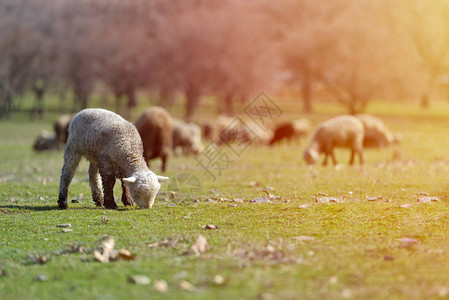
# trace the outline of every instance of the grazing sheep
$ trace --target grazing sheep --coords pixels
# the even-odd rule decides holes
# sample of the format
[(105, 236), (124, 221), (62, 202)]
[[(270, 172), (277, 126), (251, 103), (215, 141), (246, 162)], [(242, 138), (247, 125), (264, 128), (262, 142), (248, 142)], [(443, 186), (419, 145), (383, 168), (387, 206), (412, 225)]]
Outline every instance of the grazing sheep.
[(277, 126), (274, 132), (273, 138), (271, 140), (269, 144), (272, 145), (283, 140), (283, 139), (287, 139), (290, 141), (293, 139), (299, 139), (306, 136), (310, 132), (312, 124), (308, 119), (301, 119), (293, 121), (282, 123)]
[(161, 168), (162, 172), (165, 172), (168, 158), (172, 144), (172, 139), (173, 123), (172, 118), (168, 112), (162, 107), (151, 107), (146, 110), (139, 118), (135, 125), (143, 141), (144, 155), (143, 155), (149, 167), (149, 160), (160, 157), (162, 162)]
[[(90, 163), (89, 170), (89, 177), (93, 200), (98, 206), (102, 205), (109, 209), (117, 209), (114, 199), (113, 190), (116, 178), (121, 179), (123, 192), (122, 199), (124, 205), (132, 205), (131, 197), (140, 208), (151, 208), (155, 198), (160, 188), (160, 182), (168, 180), (168, 177), (158, 176), (148, 169), (143, 156), (143, 148), (142, 141), (134, 125), (130, 123), (115, 113), (102, 109), (85, 109), (78, 113), (69, 125), (69, 133), (64, 153), (64, 163), (61, 174), (58, 205), (61, 210), (68, 207), (67, 200), (68, 188), (81, 158), (85, 157)], [(101, 189), (103, 185), (104, 195)]]
[(57, 144), (57, 148), (59, 149), (64, 146), (67, 141), (69, 124), (73, 118), (74, 116), (75, 115), (71, 115), (63, 114), (65, 115), (60, 115), (56, 121), (54, 123), (54, 129), (56, 134)]
[(401, 140), (399, 134), (393, 134), (386, 126), (382, 120), (378, 118), (371, 115), (363, 114), (359, 114), (355, 116), (362, 122), (365, 129), (365, 136), (363, 142), (364, 148), (376, 148), (385, 147), (394, 144), (399, 144)]
[(183, 121), (178, 119), (173, 119), (173, 139), (172, 148), (175, 153), (182, 152), (185, 156), (192, 153), (196, 155), (199, 154), (203, 147), (201, 140), (201, 130), (196, 124), (192, 123), (187, 123)]
[(266, 126), (262, 128), (258, 124), (251, 120), (244, 120), (240, 118), (231, 118), (223, 116), (219, 116), (217, 120), (217, 130), (218, 134), (216, 144), (220, 145), (223, 143), (239, 143), (237, 144), (254, 143), (261, 145), (265, 145), (269, 142), (272, 137), (273, 133), (271, 129)]
[(38, 137), (35, 142), (33, 146), (33, 150), (38, 151), (53, 150), (57, 148), (57, 137), (54, 135), (51, 136), (48, 131), (44, 130), (43, 130)]
[(217, 126), (211, 121), (203, 121), (201, 125), (202, 133), (202, 138), (207, 141), (212, 141), (215, 139), (216, 135)]
[(322, 165), (327, 165), (328, 156), (330, 155), (335, 166), (337, 163), (333, 151), (335, 147), (349, 148), (351, 151), (351, 158), (349, 164), (353, 164), (356, 153), (359, 157), (359, 163), (363, 165), (363, 148), (364, 128), (362, 122), (354, 116), (344, 115), (333, 118), (322, 123), (316, 130), (310, 144), (304, 151), (303, 157), (307, 164), (313, 164), (318, 161), (320, 153), (326, 154)]

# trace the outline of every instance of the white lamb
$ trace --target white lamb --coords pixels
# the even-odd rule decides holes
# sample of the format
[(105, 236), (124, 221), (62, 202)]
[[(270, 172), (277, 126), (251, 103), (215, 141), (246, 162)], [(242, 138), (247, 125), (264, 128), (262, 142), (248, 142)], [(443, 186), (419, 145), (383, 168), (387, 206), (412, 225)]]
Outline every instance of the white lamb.
[[(103, 206), (109, 209), (117, 209), (113, 194), (113, 188), (117, 177), (121, 179), (123, 192), (122, 200), (125, 205), (132, 205), (130, 196), (140, 208), (151, 208), (155, 198), (161, 186), (160, 182), (168, 180), (168, 177), (158, 176), (149, 170), (143, 156), (143, 148), (142, 141), (138, 132), (134, 125), (113, 112), (102, 109), (85, 109), (77, 114), (69, 125), (69, 132), (64, 154), (64, 163), (61, 174), (58, 203), (60, 209), (68, 208), (67, 201), (68, 188), (81, 158), (84, 157), (90, 162), (89, 177), (93, 199), (97, 206)], [(103, 185), (104, 195), (101, 189)]]
[(351, 150), (351, 156), (349, 164), (354, 164), (355, 153), (359, 158), (359, 163), (363, 165), (363, 150), (364, 128), (362, 122), (354, 116), (346, 115), (333, 118), (322, 123), (316, 130), (313, 136), (310, 144), (304, 151), (303, 157), (307, 164), (313, 164), (317, 162), (321, 153), (325, 154), (323, 165), (327, 164), (328, 155), (329, 157), (330, 155), (335, 166), (337, 163), (333, 151), (335, 147), (348, 148)]

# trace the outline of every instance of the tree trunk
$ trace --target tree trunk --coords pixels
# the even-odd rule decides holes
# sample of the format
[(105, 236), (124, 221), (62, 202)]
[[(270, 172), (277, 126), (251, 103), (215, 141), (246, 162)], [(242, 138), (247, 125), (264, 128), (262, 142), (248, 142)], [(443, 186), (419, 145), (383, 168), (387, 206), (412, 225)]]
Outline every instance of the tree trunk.
[(225, 112), (225, 114), (229, 117), (233, 117), (234, 115), (233, 103), (233, 99), (231, 95), (228, 95), (224, 97), (224, 102), (225, 108), (224, 106)]
[(197, 88), (191, 87), (186, 91), (186, 107), (185, 118), (186, 122), (190, 122), (195, 114), (196, 108), (198, 106), (199, 102), (199, 94), (196, 89)]
[(131, 88), (128, 88), (126, 92), (127, 99), (128, 99), (126, 112), (125, 113), (125, 119), (130, 120), (131, 120), (132, 114), (132, 108), (137, 106), (137, 100), (135, 92), (135, 89)]

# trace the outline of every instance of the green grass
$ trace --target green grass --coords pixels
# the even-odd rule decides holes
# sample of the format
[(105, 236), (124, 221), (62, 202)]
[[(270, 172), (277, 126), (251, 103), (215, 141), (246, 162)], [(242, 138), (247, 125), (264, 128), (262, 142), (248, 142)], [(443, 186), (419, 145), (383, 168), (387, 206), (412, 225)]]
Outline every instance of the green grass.
[[(449, 296), (449, 221), (449, 155), (447, 151), (449, 144), (449, 105), (443, 102), (433, 104), (430, 111), (422, 112), (417, 106), (377, 102), (370, 105), (371, 111), (384, 117), (391, 129), (404, 134), (401, 147), (366, 151), (366, 166), (348, 167), (349, 153), (343, 149), (336, 152), (337, 158), (343, 165), (339, 168), (315, 166), (307, 167), (300, 158), (307, 141), (292, 145), (284, 144), (271, 148), (252, 146), (237, 157), (230, 152), (226, 152), (233, 161), (215, 181), (202, 170), (191, 157), (170, 158), (167, 176), (188, 172), (198, 177), (203, 190), (193, 198), (186, 194), (171, 198), (166, 182), (152, 210), (126, 209), (121, 205), (114, 211), (96, 208), (90, 198), (90, 190), (87, 180), (87, 162), (82, 162), (69, 189), (70, 200), (84, 193), (80, 204), (69, 203), (68, 211), (57, 211), (58, 182), (62, 163), (62, 152), (32, 153), (31, 148), (33, 140), (42, 129), (51, 130), (51, 116), (41, 121), (25, 122), (21, 116), (0, 122), (0, 269), (6, 274), (0, 278), (0, 299), (123, 299), (127, 298), (178, 299), (427, 299)], [(100, 245), (99, 240), (106, 235), (115, 237), (116, 249), (126, 248), (137, 257), (132, 261), (119, 260), (104, 264), (94, 261), (92, 250)], [(147, 275), (152, 281), (165, 279), (170, 289), (165, 293), (157, 292), (152, 285), (140, 286), (129, 282), (128, 277), (136, 274)], [(323, 103), (317, 103), (317, 113), (310, 116), (315, 124), (339, 112), (339, 108)], [(189, 249), (200, 233), (207, 238), (211, 249), (197, 258)], [(271, 193), (281, 198), (265, 204), (248, 203), (252, 198), (267, 196), (263, 191), (265, 186), (274, 187)], [(319, 193), (344, 197), (344, 203), (317, 203), (315, 199)], [(440, 203), (424, 204), (416, 202), (418, 192), (426, 192), (441, 199)], [(151, 248), (146, 245), (169, 238), (177, 241), (176, 246)], [(286, 119), (294, 117), (295, 102), (281, 102)], [(184, 291), (178, 286), (183, 279), (196, 286), (193, 291)], [(409, 247), (402, 247), (399, 238), (415, 238), (417, 243)], [(72, 223), (73, 232), (64, 233), (55, 224)], [(32, 255), (41, 255), (50, 259), (44, 264), (33, 263)], [(85, 253), (72, 252), (69, 245), (83, 245)], [(205, 224), (218, 224), (219, 230), (203, 230)], [(213, 281), (218, 274), (225, 278), (225, 283), (220, 285)], [(312, 236), (315, 240), (307, 241), (294, 240), (298, 236)], [(41, 282), (34, 279), (39, 275), (45, 275), (49, 281)], [(373, 203), (365, 198), (374, 196), (384, 196)], [(230, 201), (235, 198), (245, 198), (244, 203)], [(400, 160), (393, 160), (393, 151), (400, 155)], [(159, 172), (159, 163), (155, 161), (153, 170)], [(120, 197), (120, 187), (117, 183), (115, 194)], [(399, 207), (409, 203), (414, 205), (409, 208)], [(259, 182), (260, 186), (254, 186), (249, 182)], [(305, 204), (310, 204), (309, 208), (299, 208)]]

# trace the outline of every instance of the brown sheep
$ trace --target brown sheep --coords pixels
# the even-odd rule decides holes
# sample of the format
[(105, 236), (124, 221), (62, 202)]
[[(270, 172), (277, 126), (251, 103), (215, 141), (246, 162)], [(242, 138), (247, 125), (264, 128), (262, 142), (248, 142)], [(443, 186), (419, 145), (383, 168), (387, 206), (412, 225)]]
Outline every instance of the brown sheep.
[(166, 172), (167, 162), (172, 146), (173, 123), (171, 115), (163, 108), (155, 106), (147, 109), (139, 118), (135, 125), (143, 141), (144, 153), (144, 157), (147, 162), (148, 166), (150, 165), (149, 160), (160, 157), (162, 162), (161, 168), (162, 172)]
[(57, 146), (58, 150), (59, 149), (63, 147), (67, 141), (68, 135), (69, 122), (70, 123), (74, 116), (75, 115), (71, 115), (63, 114), (65, 115), (60, 115), (56, 121), (54, 123), (54, 129), (56, 134)]

